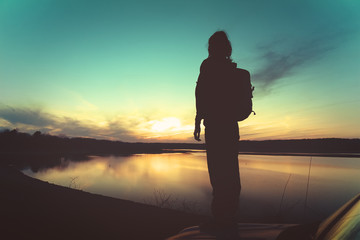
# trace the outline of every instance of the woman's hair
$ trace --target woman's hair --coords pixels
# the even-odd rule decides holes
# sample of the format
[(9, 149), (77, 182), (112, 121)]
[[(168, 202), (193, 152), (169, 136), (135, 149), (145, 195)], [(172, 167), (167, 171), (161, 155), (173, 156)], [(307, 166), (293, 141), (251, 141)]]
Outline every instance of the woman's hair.
[(209, 57), (223, 58), (230, 59), (232, 52), (231, 42), (229, 40), (227, 34), (223, 31), (217, 31), (210, 37), (208, 43), (208, 47)]

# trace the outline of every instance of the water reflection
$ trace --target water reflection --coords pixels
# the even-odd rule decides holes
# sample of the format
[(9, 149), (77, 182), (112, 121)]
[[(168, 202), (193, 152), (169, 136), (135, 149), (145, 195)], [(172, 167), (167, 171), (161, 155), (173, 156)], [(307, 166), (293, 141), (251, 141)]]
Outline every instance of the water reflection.
[[(240, 218), (249, 221), (278, 221), (295, 222), (308, 221), (325, 217), (360, 191), (358, 185), (359, 180), (360, 158), (346, 158), (312, 157), (307, 203), (305, 206), (305, 200), (310, 162), (310, 157), (296, 156), (277, 156), (239, 155), (242, 189), (240, 203)], [(142, 154), (123, 156), (91, 156), (85, 161), (64, 161), (59, 166), (40, 170), (36, 172), (29, 169), (23, 171), (28, 175), (61, 185), (78, 188), (82, 190), (114, 197), (141, 202), (155, 203), (156, 194), (161, 193), (171, 197), (173, 206), (186, 202), (198, 203), (195, 210), (208, 214), (211, 196), (211, 188), (209, 183), (206, 162), (205, 152), (184, 153)]]

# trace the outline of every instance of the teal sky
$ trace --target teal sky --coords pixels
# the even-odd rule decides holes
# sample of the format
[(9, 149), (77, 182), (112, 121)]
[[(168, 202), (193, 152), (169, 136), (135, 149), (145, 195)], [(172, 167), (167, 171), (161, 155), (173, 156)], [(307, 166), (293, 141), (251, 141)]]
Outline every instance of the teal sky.
[(253, 0), (243, 1), (175, 1), (45, 0), (0, 0), (0, 128), (17, 128), (21, 131), (32, 133), (37, 130), (57, 135), (78, 136), (129, 141), (150, 141), (191, 142), (195, 112), (194, 90), (201, 62), (207, 57), (207, 40), (216, 30), (226, 30), (233, 45), (233, 60), (241, 67), (250, 71), (255, 88), (254, 99), (254, 108), (257, 114), (240, 123), (240, 134), (242, 139), (278, 139), (327, 137), (360, 138), (360, 104), (360, 0), (280, 1)]

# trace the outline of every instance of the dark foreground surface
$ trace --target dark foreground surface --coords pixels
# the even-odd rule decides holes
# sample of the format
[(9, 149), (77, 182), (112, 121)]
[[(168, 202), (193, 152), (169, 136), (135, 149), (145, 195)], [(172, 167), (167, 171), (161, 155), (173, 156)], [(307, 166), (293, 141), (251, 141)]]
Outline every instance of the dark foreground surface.
[(198, 224), (206, 219), (206, 217), (173, 210), (169, 210), (123, 200), (102, 196), (51, 184), (26, 176), (14, 168), (0, 165), (0, 239), (127, 239), (164, 239), (186, 227)]

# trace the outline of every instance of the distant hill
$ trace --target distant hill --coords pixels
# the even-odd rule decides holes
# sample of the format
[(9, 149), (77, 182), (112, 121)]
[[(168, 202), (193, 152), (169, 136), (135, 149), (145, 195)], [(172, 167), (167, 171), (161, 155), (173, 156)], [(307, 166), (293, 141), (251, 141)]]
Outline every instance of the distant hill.
[[(101, 140), (86, 138), (81, 138), (77, 137), (73, 138), (54, 136), (47, 134), (43, 134), (39, 131), (31, 135), (27, 133), (18, 132), (17, 130), (5, 130), (0, 133), (0, 153), (48, 153), (65, 154), (69, 153), (74, 154), (121, 154), (144, 153), (160, 153), (165, 152), (170, 149), (174, 150), (187, 149), (205, 149), (205, 144), (191, 143), (131, 143), (119, 141)], [(350, 139), (326, 138), (324, 139), (310, 139), (288, 140), (245, 141), (240, 141), (239, 148), (239, 152), (268, 153), (360, 153), (360, 139)]]

